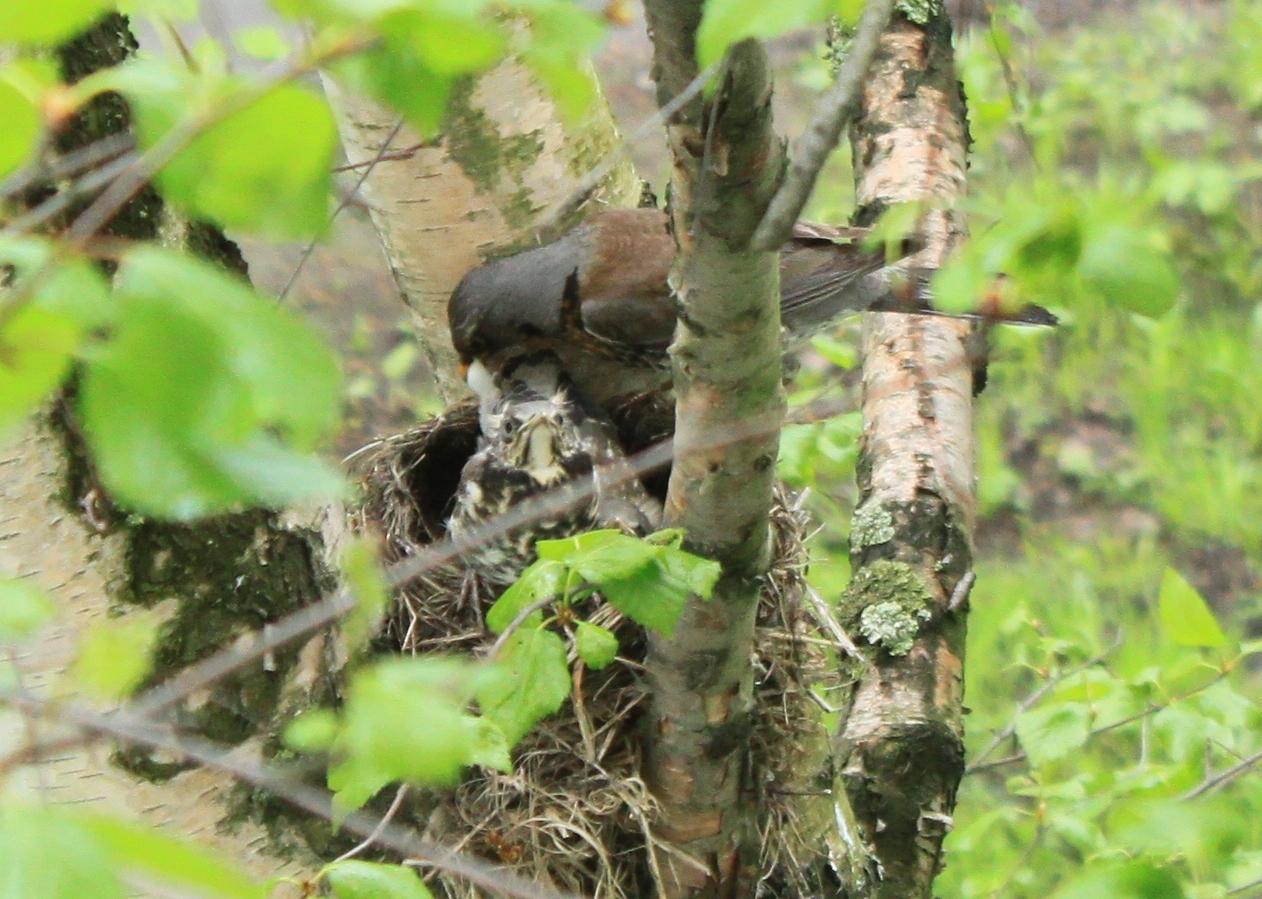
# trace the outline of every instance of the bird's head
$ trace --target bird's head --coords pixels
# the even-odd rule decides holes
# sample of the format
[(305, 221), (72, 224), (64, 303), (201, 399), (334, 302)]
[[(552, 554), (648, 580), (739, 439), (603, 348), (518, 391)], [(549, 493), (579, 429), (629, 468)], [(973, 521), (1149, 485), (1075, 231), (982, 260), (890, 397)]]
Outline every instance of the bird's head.
[(541, 486), (550, 486), (563, 480), (571, 473), (566, 461), (574, 454), (573, 440), (563, 411), (550, 401), (535, 401), (511, 407), (505, 411), (500, 423), (501, 437), (505, 444), (503, 461), (509, 466), (523, 472)]

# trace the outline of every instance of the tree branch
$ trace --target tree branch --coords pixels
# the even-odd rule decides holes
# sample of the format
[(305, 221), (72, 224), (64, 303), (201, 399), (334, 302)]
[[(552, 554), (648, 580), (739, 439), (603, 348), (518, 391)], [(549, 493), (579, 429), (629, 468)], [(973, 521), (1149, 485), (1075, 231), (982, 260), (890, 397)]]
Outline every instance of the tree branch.
[(782, 181), (754, 235), (752, 247), (764, 250), (776, 250), (785, 243), (813, 190), (818, 176), (828, 157), (839, 142), (843, 128), (855, 113), (860, 97), (860, 91), (878, 49), (880, 36), (890, 18), (895, 0), (868, 0), (849, 49), (832, 85), (817, 103), (810, 125), (796, 142)]
[[(667, 122), (674, 163), (670, 206), (680, 250), (673, 279), (682, 309), (672, 352), (676, 401), (675, 455), (663, 524), (686, 529), (685, 548), (723, 563), (723, 577), (709, 602), (690, 601), (671, 639), (651, 636), (647, 665), (653, 696), (645, 776), (659, 804), (654, 836), (666, 849), (653, 848), (666, 897), (753, 894), (757, 836), (746, 769), (753, 708), (751, 653), (760, 586), (770, 555), (769, 518), (778, 443), (778, 426), (714, 448), (713, 437), (747, 421), (780, 421), (784, 408), (778, 304), (778, 254), (751, 250), (748, 243), (777, 182), (782, 150), (771, 127), (769, 74), (761, 45), (751, 40), (730, 48), (713, 95), (684, 105)], [(661, 106), (680, 94), (697, 76), (694, 41), (702, 3), (648, 0), (646, 10), (654, 45), (654, 74)]]
[[(46, 715), (86, 733), (113, 738), (122, 742), (160, 749), (194, 760), (206, 768), (221, 771), (242, 782), (264, 789), (298, 808), (329, 820), (333, 817), (332, 793), (306, 785), (280, 766), (263, 764), (210, 740), (186, 733), (178, 734), (165, 726), (120, 710), (105, 715), (76, 702), (49, 703), (26, 692), (6, 692), (0, 695), (0, 702), (31, 715)], [(438, 844), (403, 827), (379, 819), (362, 810), (349, 814), (339, 826), (427, 866), (432, 866), (465, 879), (492, 894), (523, 899), (575, 899), (568, 894), (530, 882), (475, 857)]]

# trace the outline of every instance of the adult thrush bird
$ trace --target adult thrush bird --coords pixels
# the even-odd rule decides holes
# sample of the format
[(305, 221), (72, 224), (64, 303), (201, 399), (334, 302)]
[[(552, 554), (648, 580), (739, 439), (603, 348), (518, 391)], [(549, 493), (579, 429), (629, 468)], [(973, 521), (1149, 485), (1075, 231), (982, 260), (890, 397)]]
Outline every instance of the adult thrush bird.
[(600, 410), (587, 405), (566, 376), (554, 355), (539, 353), (519, 359), (478, 385), (481, 398), (479, 447), (463, 468), (448, 531), (456, 539), (474, 537), (480, 527), (523, 501), (584, 478), (591, 477), (591, 494), (565, 508), (546, 514), (464, 554), (464, 564), (494, 586), (510, 585), (535, 558), (534, 542), (541, 539), (558, 539), (597, 528), (615, 527), (640, 536), (654, 530), (660, 522), (661, 510), (631, 471), (618, 445), (613, 427)]
[[(607, 410), (619, 399), (657, 389), (669, 383), (668, 349), (675, 332), (676, 306), (667, 280), (676, 250), (664, 211), (646, 208), (598, 212), (554, 243), (480, 265), (467, 273), (450, 298), (448, 312), (454, 345), (466, 366), (478, 360), (488, 372), (495, 372), (520, 354), (544, 348), (555, 353), (581, 390)], [(927, 273), (888, 263), (884, 251), (865, 250), (860, 243), (864, 230), (799, 222), (781, 252), (781, 318), (790, 347), (845, 314), (863, 311), (929, 312)], [(1055, 324), (1055, 317), (1039, 307), (1029, 306), (1005, 319), (1036, 324)]]

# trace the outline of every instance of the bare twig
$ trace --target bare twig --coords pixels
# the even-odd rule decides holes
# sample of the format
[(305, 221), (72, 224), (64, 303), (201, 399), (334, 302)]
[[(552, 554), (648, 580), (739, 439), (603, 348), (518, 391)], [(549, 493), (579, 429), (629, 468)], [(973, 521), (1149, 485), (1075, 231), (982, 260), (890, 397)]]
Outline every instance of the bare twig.
[(1018, 861), (1014, 864), (1001, 884), (989, 894), (989, 899), (997, 899), (1008, 894), (1009, 889), (1017, 875), (1026, 870), (1033, 855), (1044, 837), (1044, 826), (1040, 823)]
[(538, 243), (543, 244), (555, 239), (559, 228), (563, 227), (573, 213), (586, 202), (613, 168), (632, 147), (658, 132), (660, 126), (697, 96), (716, 72), (719, 64), (715, 63), (698, 74), (682, 91), (643, 122), (593, 169), (585, 177), (569, 196), (535, 228), (535, 236)]
[(1262, 877), (1228, 890), (1226, 895), (1236, 895), (1255, 888), (1262, 887)]
[(334, 860), (334, 864), (354, 858), (372, 846), (382, 835), (400, 809), (409, 789), (408, 784), (401, 784), (398, 788), (394, 798), (381, 820), (373, 830), (363, 841)]
[(987, 12), (988, 22), (987, 32), (991, 45), (1000, 64), (1003, 78), (1011, 107), (1017, 115), (1012, 121), (1036, 171), (1041, 169), (1034, 143), (1020, 116), (1025, 112), (1025, 104), (1021, 101), (1016, 74), (1007, 54), (1001, 49), (995, 17), (995, 4), (987, 0), (985, 7)]
[[(228, 748), (196, 736), (175, 733), (171, 729), (124, 710), (103, 714), (76, 703), (49, 703), (28, 693), (12, 691), (0, 694), (0, 700), (29, 714), (46, 714), (81, 730), (131, 743), (178, 753), (208, 768), (220, 771), (265, 790), (303, 810), (327, 819), (332, 816), (332, 796), (329, 792), (300, 783), (287, 770), (243, 757)], [(574, 899), (563, 892), (539, 886), (473, 857), (456, 853), (416, 834), (413, 830), (377, 820), (366, 812), (355, 812), (347, 817), (341, 827), (365, 837), (376, 834), (376, 839), (382, 846), (464, 879), (495, 894), (523, 899)]]
[(817, 622), (832, 635), (837, 644), (850, 656), (854, 659), (863, 662), (867, 661), (856, 645), (839, 623), (815, 588), (808, 582), (804, 582), (805, 593), (814, 611)]
[[(257, 632), (191, 666), (134, 700), (129, 709), (141, 715), (155, 715), (247, 664), (262, 658), (266, 653), (329, 624), (356, 606), (354, 596), (344, 587), (313, 604), (271, 624), (268, 633)], [(386, 575), (390, 587), (395, 588), (431, 570), (455, 560), (461, 554), (530, 524), (559, 514), (594, 495), (597, 488), (593, 477), (584, 477), (523, 501), (504, 513), (486, 521), (459, 541), (448, 539), (434, 543), (389, 567)], [(614, 486), (629, 478), (662, 468), (673, 459), (674, 443), (668, 439), (631, 457), (624, 471), (608, 475), (607, 485)], [(716, 430), (694, 444), (697, 451), (723, 447), (775, 429), (778, 422), (753, 419)]]
[[(1003, 743), (1015, 734), (1018, 718), (1054, 690), (1060, 683), (1101, 663), (1116, 651), (1123, 644), (1120, 631), (1109, 646), (1098, 654), (1070, 668), (1057, 672), (1037, 689), (1019, 702), (1013, 715), (1009, 722), (974, 758), (967, 767), (965, 773), (970, 774), (982, 769), (984, 760)], [(999, 763), (1007, 763), (1010, 759), (1006, 759)], [(1015, 756), (1010, 760), (1017, 760)]]
[[(1198, 695), (1222, 680), (1229, 673), (1225, 669), (1206, 682), (1164, 702), (1153, 704), (1143, 710), (1087, 732), (1087, 741), (1132, 723), (1143, 720), (1153, 715)], [(1023, 750), (991, 763), (979, 763), (981, 756), (964, 770), (965, 775), (970, 775), (1006, 764), (1018, 763), (1027, 760), (1027, 753)], [(1015, 733), (1015, 718), (1010, 727), (1014, 729), (1010, 732), (1005, 729), (1006, 736), (1001, 734), (999, 742)], [(992, 747), (987, 747), (987, 751), (992, 751)]]
[(782, 182), (764, 214), (751, 242), (752, 249), (767, 251), (779, 248), (789, 237), (793, 227), (812, 192), (819, 173), (831, 152), (837, 145), (846, 122), (853, 114), (860, 95), (860, 90), (877, 50), (881, 33), (890, 18), (894, 0), (868, 0), (849, 50), (833, 84), (816, 105), (812, 122), (794, 145)]
[(131, 132), (111, 135), (49, 161), (40, 161), (32, 164), (0, 183), (0, 198), (7, 198), (18, 194), (38, 184), (75, 176), (130, 151), (135, 148), (135, 140)]
[(557, 597), (553, 595), (535, 601), (521, 610), (518, 614), (499, 636), (487, 653), (488, 658), (496, 658), (512, 635), (534, 614), (556, 601)]
[(1209, 792), (1245, 773), (1262, 761), (1262, 750), (1243, 759), (1235, 765), (1215, 775), (1209, 776), (1194, 788), (1180, 797), (1183, 802), (1196, 798)]
[(373, 35), (355, 34), (318, 53), (292, 60), (286, 60), (266, 69), (260, 81), (249, 90), (227, 98), (204, 112), (177, 125), (118, 175), (110, 186), (70, 227), (68, 236), (74, 244), (81, 246), (114, 217), (133, 196), (162, 168), (193, 140), (224, 118), (246, 108), (280, 85), (301, 77), (332, 61), (368, 48), (378, 39)]
[(9, 224), (3, 231), (7, 234), (24, 234), (33, 232), (70, 206), (75, 201), (102, 190), (138, 161), (139, 153), (127, 152), (71, 183)]
[(339, 203), (330, 216), (328, 222), (318, 235), (306, 245), (292, 273), (278, 295), (278, 300), (284, 302), (316, 246), (318, 241), (332, 226), (339, 214), (350, 204), (378, 164), (386, 158), (387, 150), (402, 128), (405, 120), (400, 117), (379, 148), (375, 156), (367, 163), (354, 186)]
[(355, 163), (348, 163), (334, 167), (331, 171), (335, 173), (342, 173), (359, 170), (366, 167), (372, 167), (380, 162), (393, 161), (403, 161), (413, 158), (417, 151), (426, 147), (426, 143), (418, 143), (401, 149), (381, 155), (373, 159)]

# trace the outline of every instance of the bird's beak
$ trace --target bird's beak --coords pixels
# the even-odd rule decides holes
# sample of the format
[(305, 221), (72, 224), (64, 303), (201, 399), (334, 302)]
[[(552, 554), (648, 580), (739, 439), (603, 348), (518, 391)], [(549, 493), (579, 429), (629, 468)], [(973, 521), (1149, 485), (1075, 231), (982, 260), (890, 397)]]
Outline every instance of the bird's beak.
[(559, 460), (555, 434), (546, 417), (541, 415), (524, 423), (516, 436), (514, 454), (517, 458), (519, 467), (529, 474), (533, 480), (542, 485), (550, 485), (565, 478), (565, 471)]
[(542, 418), (538, 418), (528, 424), (526, 464), (531, 472), (540, 471), (553, 467), (556, 463), (556, 455), (553, 434)]

